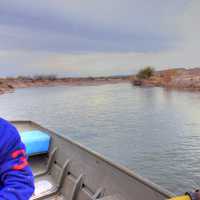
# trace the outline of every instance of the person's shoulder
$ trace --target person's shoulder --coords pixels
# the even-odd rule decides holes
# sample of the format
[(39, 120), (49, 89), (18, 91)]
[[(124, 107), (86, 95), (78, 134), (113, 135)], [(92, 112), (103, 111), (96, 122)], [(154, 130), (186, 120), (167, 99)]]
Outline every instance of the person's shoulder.
[(16, 129), (11, 123), (6, 120), (2, 118), (0, 118), (0, 138), (2, 135), (6, 135), (8, 138), (11, 133), (13, 136), (18, 134), (17, 130)]
[(9, 124), (11, 123), (6, 120), (0, 117), (0, 125), (11, 125)]
[(19, 134), (16, 128), (9, 122), (4, 119), (0, 118), (0, 147), (1, 151), (0, 162), (2, 162), (2, 158), (3, 159), (12, 153), (16, 148), (20, 147), (21, 142)]
[(12, 124), (6, 120), (0, 117), (0, 127), (3, 127), (14, 128)]

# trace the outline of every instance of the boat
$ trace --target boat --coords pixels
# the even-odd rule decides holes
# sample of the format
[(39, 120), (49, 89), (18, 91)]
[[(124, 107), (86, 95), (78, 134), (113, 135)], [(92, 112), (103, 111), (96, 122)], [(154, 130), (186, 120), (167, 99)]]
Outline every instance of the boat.
[(18, 130), (21, 136), (22, 140), (26, 145), (29, 163), (32, 168), (35, 180), (35, 191), (30, 200), (38, 200), (42, 199), (47, 200), (148, 200), (162, 200), (171, 198), (175, 195), (138, 175), (126, 168), (112, 162), (101, 155), (86, 148), (80, 144), (75, 142), (44, 127), (32, 121), (10, 121)]

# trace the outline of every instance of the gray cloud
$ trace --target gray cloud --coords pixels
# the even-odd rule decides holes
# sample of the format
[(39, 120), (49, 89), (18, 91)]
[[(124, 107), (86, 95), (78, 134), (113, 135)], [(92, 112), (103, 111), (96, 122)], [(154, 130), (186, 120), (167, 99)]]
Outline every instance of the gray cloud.
[(200, 51), (199, 28), (198, 23), (200, 19), (199, 14), (200, 5), (199, 0), (170, 0), (166, 1), (154, 0), (149, 1), (143, 0), (78, 0), (73, 1), (59, 0), (45, 0), (41, 1), (23, 0), (0, 0), (0, 76), (27, 74), (52, 73), (69, 76), (111, 75), (112, 74), (126, 74), (133, 73), (145, 65), (152, 65), (159, 69), (171, 67), (193, 67), (199, 65), (199, 57), (198, 52)]
[[(166, 50), (174, 47), (176, 35), (173, 29), (173, 17), (176, 17), (177, 13), (182, 11), (185, 5), (184, 0), (168, 1), (161, 2), (158, 0), (149, 1), (141, 0), (110, 0), (104, 1), (84, 0), (86, 1), (79, 0), (73, 1), (59, 0), (55, 1), (51, 0), (36, 1), (28, 0), (19, 0), (17, 1), (5, 0), (0, 1), (0, 24), (1, 26), (0, 33), (3, 44), (2, 48), (14, 48), (31, 49), (47, 51), (64, 51), (68, 52), (97, 51), (131, 51), (142, 52)], [(7, 26), (7, 35), (3, 29)]]

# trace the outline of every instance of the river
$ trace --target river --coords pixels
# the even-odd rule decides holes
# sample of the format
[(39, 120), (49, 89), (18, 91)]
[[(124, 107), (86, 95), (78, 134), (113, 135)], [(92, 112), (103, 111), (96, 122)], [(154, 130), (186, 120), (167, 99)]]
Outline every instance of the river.
[(10, 93), (0, 96), (0, 116), (9, 120), (33, 120), (63, 135), (81, 143), (91, 149), (101, 154), (117, 163), (125, 166), (157, 184), (175, 193), (180, 194), (184, 192), (200, 186), (200, 93), (196, 93), (181, 91), (172, 91), (161, 88), (142, 88), (134, 87), (126, 82), (122, 84), (115, 84), (95, 86), (65, 86), (19, 89), (13, 93)]

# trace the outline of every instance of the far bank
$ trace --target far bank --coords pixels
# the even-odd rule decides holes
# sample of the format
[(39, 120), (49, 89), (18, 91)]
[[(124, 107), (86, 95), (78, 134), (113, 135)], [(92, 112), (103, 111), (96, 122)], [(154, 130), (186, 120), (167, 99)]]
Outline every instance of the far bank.
[(165, 70), (152, 72), (152, 74), (148, 77), (141, 78), (136, 75), (135, 74), (132, 78), (132, 83), (137, 86), (154, 87), (163, 87), (171, 89), (187, 90), (192, 91), (200, 91), (200, 68), (193, 68), (189, 69), (181, 68), (176, 68), (174, 69), (167, 69)]
[(0, 78), (0, 94), (3, 94), (7, 92), (12, 92), (19, 88), (39, 87), (48, 86), (57, 86), (61, 85), (78, 86), (98, 85), (107, 84), (113, 84), (127, 82), (132, 84), (136, 86), (147, 87), (163, 87), (171, 89), (187, 90), (192, 91), (200, 91), (200, 68), (193, 68), (189, 69), (181, 68), (175, 68), (173, 69), (168, 69), (160, 71), (155, 71), (148, 77), (139, 78), (137, 75), (118, 76), (96, 77), (70, 77), (58, 78), (55, 76), (50, 75), (48, 76), (44, 76), (24, 77), (24, 76), (4, 78)]
[(98, 77), (85, 77), (87, 78), (82, 77), (70, 78), (72, 77), (59, 78), (49, 75), (51, 76), (40, 76), (28, 77), (20, 76), (18, 77), (0, 78), (0, 94), (3, 94), (7, 92), (12, 92), (19, 88), (41, 87), (46, 86), (58, 86), (62, 85), (77, 86), (99, 85), (106, 84), (113, 84), (125, 82), (130, 82), (131, 80), (131, 76), (118, 76)]

